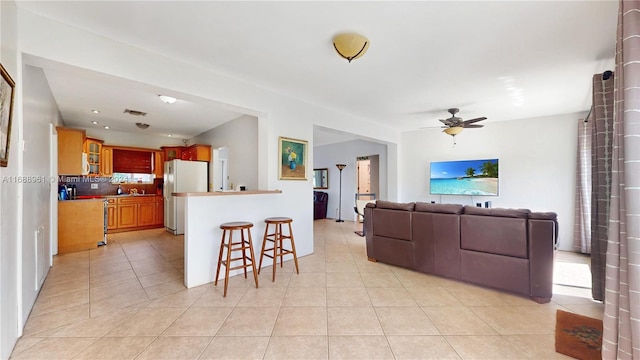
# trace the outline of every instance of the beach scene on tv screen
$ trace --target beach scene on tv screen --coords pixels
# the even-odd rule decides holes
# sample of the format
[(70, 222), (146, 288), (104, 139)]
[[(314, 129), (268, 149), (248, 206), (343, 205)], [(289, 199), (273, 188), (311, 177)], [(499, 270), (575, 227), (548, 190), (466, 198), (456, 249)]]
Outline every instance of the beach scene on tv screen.
[(432, 162), (430, 169), (430, 193), (437, 195), (477, 195), (494, 196), (498, 195), (498, 159), (483, 159), (481, 160), (447, 161), (445, 162)]

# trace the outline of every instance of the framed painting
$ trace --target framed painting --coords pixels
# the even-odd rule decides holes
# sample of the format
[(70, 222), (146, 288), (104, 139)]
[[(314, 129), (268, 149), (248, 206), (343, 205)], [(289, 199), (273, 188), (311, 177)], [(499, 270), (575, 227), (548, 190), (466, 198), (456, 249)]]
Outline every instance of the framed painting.
[(280, 158), (279, 165), (279, 180), (307, 180), (306, 174), (307, 158), (307, 150), (308, 142), (303, 140), (294, 139), (283, 137), (279, 137), (279, 154)]
[(0, 166), (6, 167), (8, 163), (9, 147), (12, 115), (15, 83), (2, 65), (0, 63), (0, 70), (2, 77), (0, 85)]

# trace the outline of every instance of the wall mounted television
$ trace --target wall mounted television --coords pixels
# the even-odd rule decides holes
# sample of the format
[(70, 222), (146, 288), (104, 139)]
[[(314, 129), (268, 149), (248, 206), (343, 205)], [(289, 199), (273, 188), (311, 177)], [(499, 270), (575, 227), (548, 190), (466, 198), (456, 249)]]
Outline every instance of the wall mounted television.
[(483, 159), (479, 160), (471, 160), (430, 162), (430, 194), (437, 195), (459, 195), (482, 196), (497, 196), (499, 180), (498, 177), (498, 159)]

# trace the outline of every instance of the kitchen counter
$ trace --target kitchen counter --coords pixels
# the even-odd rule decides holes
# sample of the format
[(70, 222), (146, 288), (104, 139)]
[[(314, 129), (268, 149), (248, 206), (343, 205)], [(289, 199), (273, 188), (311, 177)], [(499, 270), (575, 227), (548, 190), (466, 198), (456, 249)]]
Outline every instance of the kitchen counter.
[(279, 194), (283, 192), (280, 190), (253, 190), (249, 191), (227, 191), (205, 192), (197, 192), (177, 193), (173, 193), (170, 195), (181, 197), (206, 196), (218, 196), (241, 195), (248, 195), (271, 194)]

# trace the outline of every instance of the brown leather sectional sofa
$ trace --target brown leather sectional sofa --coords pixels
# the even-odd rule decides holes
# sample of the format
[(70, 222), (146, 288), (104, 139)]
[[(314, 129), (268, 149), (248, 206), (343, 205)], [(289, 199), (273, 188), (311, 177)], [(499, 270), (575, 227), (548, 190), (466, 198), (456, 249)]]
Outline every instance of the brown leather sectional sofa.
[(555, 243), (557, 236), (557, 215), (553, 213), (540, 213), (522, 209), (481, 208), (454, 204), (400, 203), (379, 201), (375, 204), (367, 204), (365, 211), (366, 244), (369, 260), (378, 261), (419, 271), (487, 286), (528, 296), (539, 303), (549, 302), (552, 296), (553, 262)]

